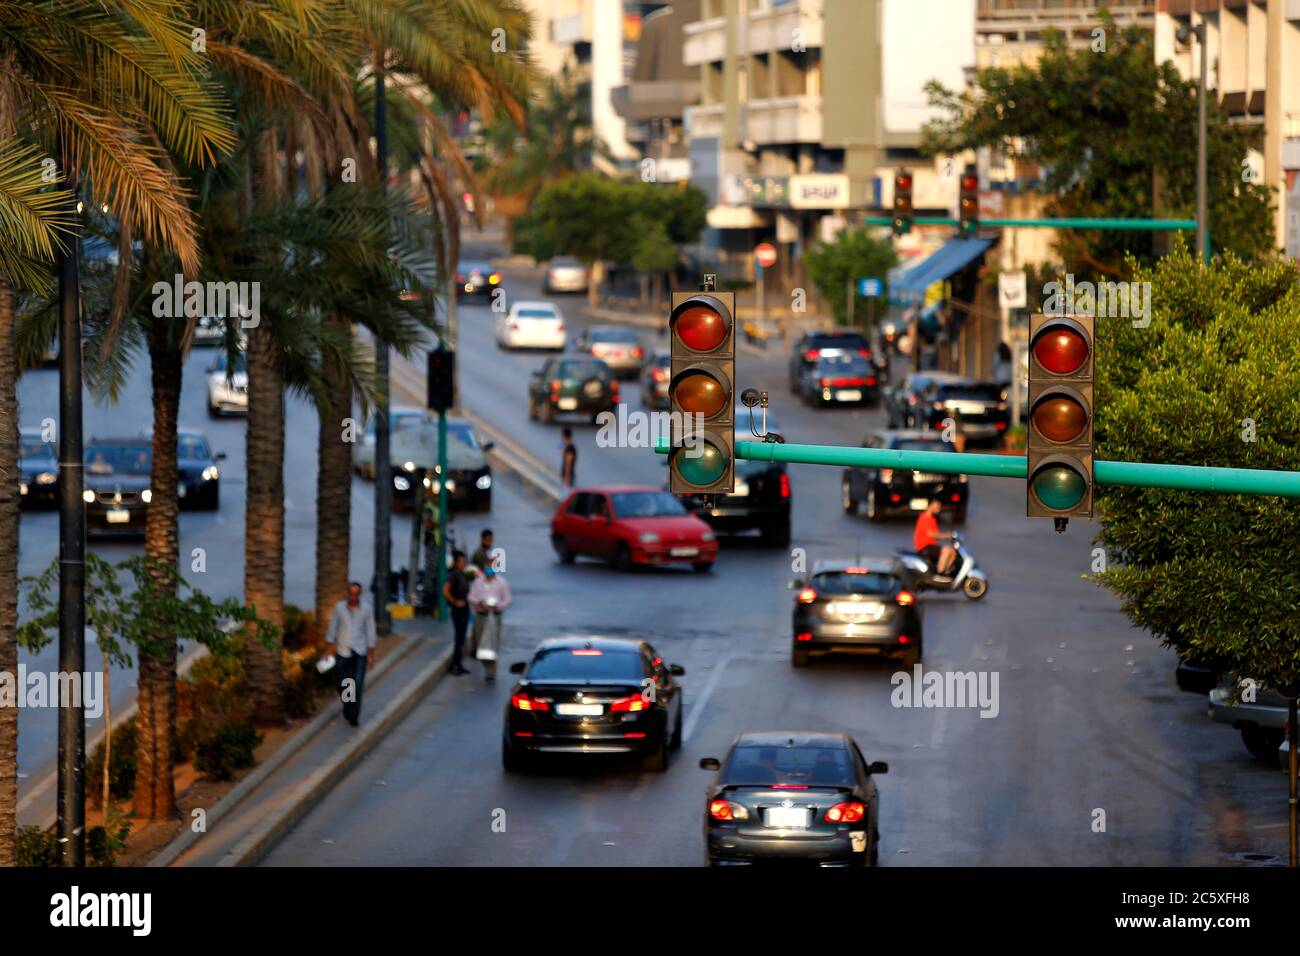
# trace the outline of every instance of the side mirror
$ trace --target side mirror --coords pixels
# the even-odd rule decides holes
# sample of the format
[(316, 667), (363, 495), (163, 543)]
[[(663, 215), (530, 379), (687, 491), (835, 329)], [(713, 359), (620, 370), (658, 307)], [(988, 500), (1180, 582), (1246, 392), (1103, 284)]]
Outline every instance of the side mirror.
[(716, 771), (720, 770), (720, 761), (716, 758), (710, 757), (700, 758), (699, 767), (705, 770)]
[(669, 669), (670, 673), (675, 676), (685, 676), (686, 672), (685, 668), (681, 665), (677, 664), (670, 664)]
[(495, 443), (491, 441), (488, 441), (481, 446), (484, 453), (492, 451), (495, 447)]
[(221, 461), (227, 459), (227, 454), (224, 452), (218, 452), (214, 457), (214, 461)]
[(523, 674), (526, 669), (526, 662), (515, 662), (510, 665), (509, 672), (512, 674)]
[(868, 773), (871, 775), (887, 774), (889, 769), (887, 762), (880, 761), (876, 761), (869, 764), (868, 769)]

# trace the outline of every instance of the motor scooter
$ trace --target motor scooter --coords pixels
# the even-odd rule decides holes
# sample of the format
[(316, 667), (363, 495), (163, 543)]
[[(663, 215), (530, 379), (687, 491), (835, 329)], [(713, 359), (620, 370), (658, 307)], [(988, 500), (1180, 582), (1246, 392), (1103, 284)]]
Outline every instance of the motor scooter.
[(957, 554), (956, 564), (948, 575), (940, 575), (919, 552), (900, 550), (895, 553), (912, 579), (911, 584), (914, 591), (961, 591), (969, 600), (980, 600), (988, 591), (988, 578), (981, 569), (959, 533), (953, 532), (951, 544)]

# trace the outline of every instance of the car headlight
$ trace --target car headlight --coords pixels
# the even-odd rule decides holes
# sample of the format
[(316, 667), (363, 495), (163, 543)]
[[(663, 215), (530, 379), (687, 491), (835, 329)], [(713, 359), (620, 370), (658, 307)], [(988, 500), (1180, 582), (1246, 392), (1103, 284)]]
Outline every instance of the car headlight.
[(87, 503), (93, 503), (95, 500), (95, 492), (88, 489), (83, 492), (83, 501)]
[(455, 490), (455, 481), (449, 478), (446, 483), (446, 487), (449, 494)]
[(642, 543), (658, 543), (661, 539), (657, 533), (650, 532), (639, 534), (639, 541)]
[(423, 479), (423, 484), (425, 488), (432, 488), (432, 483), (430, 477), (426, 476)]
[(141, 500), (147, 504), (151, 502), (152, 496), (151, 489), (144, 489), (141, 493)]
[(219, 478), (219, 471), (216, 465), (211, 465), (204, 469), (201, 476), (204, 481), (212, 481)]
[(476, 481), (476, 487), (480, 490), (487, 490), (491, 488), (492, 484), (492, 480), (490, 475), (485, 474), (479, 477)]
[(406, 461), (402, 466), (404, 471), (411, 472), (415, 472), (415, 466), (414, 462), (410, 461)]
[(957, 482), (965, 484), (968, 479), (966, 474), (961, 474), (957, 476)]
[(57, 479), (57, 473), (45, 472), (37, 475), (36, 480), (36, 484), (47, 485), (55, 483)]
[(26, 483), (19, 483), (20, 496), (24, 496), (28, 494), (29, 488)]
[(406, 491), (410, 489), (411, 485), (409, 479), (402, 475), (398, 475), (393, 478), (394, 487), (399, 491)]
[(715, 540), (715, 534), (711, 531), (706, 531), (701, 534), (701, 541), (711, 541)]

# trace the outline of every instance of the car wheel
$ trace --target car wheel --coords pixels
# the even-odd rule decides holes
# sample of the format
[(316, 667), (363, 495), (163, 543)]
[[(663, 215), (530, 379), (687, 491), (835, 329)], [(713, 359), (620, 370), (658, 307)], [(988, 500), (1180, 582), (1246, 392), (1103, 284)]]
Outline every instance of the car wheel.
[(713, 562), (699, 562), (692, 565), (693, 571), (698, 574), (703, 574), (708, 573), (712, 570)]
[(901, 660), (905, 668), (911, 669), (916, 666), (922, 659), (923, 650), (922, 645), (919, 641), (911, 646), (903, 653)]
[(529, 769), (529, 761), (511, 747), (503, 737), (502, 746), (502, 761), (503, 769), (509, 773), (520, 773)]
[(847, 476), (842, 479), (842, 486), (841, 501), (844, 512), (849, 515), (854, 516), (858, 513), (858, 503), (853, 493), (851, 480)]
[(1258, 759), (1272, 761), (1277, 761), (1277, 751), (1284, 738), (1284, 731), (1263, 728), (1256, 725), (1241, 727), (1241, 734), (1244, 745), (1249, 752)]
[(979, 578), (969, 577), (963, 584), (963, 591), (968, 599), (973, 600), (978, 600), (983, 598), (987, 592), (988, 588), (987, 581)]
[(220, 494), (220, 488), (219, 484), (213, 487), (205, 502), (205, 510), (219, 510)]
[(677, 710), (676, 721), (673, 734), (670, 740), (670, 748), (674, 750), (678, 750), (682, 747), (683, 739), (683, 725), (682, 721), (683, 715), (682, 711), (683, 707), (680, 701), (680, 694)]
[(667, 770), (668, 762), (667, 745), (661, 740), (656, 749), (652, 752), (642, 757), (641, 764), (643, 771), (661, 773)]
[(625, 543), (620, 543), (616, 549), (613, 560), (613, 566), (620, 571), (629, 571), (632, 567), (632, 563), (630, 550)]
[(552, 535), (552, 543), (558, 559), (562, 564), (573, 564), (576, 556), (568, 544), (566, 539), (559, 535)]
[(810, 654), (808, 650), (799, 648), (792, 649), (791, 662), (792, 666), (796, 668), (805, 668), (809, 666), (810, 660)]
[(865, 509), (866, 517), (871, 521), (875, 521), (879, 520), (881, 516), (879, 512), (876, 490), (874, 486), (868, 490), (865, 505)]

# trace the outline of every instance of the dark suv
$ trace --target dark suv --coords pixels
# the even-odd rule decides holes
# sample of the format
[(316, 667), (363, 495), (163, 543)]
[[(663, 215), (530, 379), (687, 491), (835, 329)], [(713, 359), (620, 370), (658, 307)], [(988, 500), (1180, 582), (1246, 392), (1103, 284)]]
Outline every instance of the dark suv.
[(869, 361), (872, 357), (870, 343), (861, 332), (848, 330), (806, 332), (794, 345), (789, 362), (789, 387), (792, 394), (800, 394), (807, 371), (824, 355), (841, 354), (845, 352), (855, 353)]
[(106, 534), (143, 535), (151, 494), (150, 483), (152, 446), (149, 440), (137, 438), (93, 438), (87, 445), (85, 452), (84, 498), (86, 505), (86, 525), (87, 535), (97, 532)]
[(550, 359), (538, 370), (533, 373), (528, 386), (528, 404), (529, 418), (547, 423), (553, 422), (557, 414), (574, 414), (594, 421), (602, 411), (616, 412), (619, 401), (619, 383), (613, 371), (602, 361), (594, 357), (569, 355)]
[(935, 432), (944, 430), (946, 420), (952, 419), (963, 436), (970, 441), (998, 442), (1009, 426), (1010, 415), (1007, 409), (1006, 392), (1001, 385), (944, 372), (924, 372), (910, 374), (900, 386), (891, 393), (888, 405), (889, 427), (894, 428), (916, 428)]
[[(967, 516), (969, 488), (966, 476), (890, 468), (846, 468), (842, 475), (842, 505), (846, 513), (854, 516), (864, 509), (868, 518), (874, 521), (895, 514), (918, 513), (924, 509), (932, 497), (940, 497), (944, 512), (951, 513), (957, 523), (963, 523)], [(863, 448), (914, 451), (957, 452), (952, 443), (943, 441), (938, 433), (915, 430), (881, 430), (867, 435), (862, 444)]]

